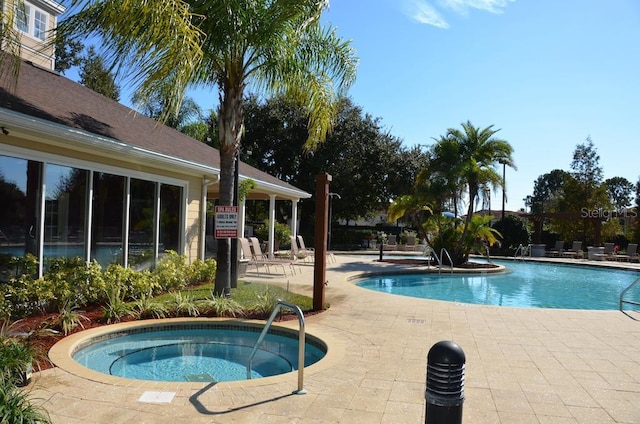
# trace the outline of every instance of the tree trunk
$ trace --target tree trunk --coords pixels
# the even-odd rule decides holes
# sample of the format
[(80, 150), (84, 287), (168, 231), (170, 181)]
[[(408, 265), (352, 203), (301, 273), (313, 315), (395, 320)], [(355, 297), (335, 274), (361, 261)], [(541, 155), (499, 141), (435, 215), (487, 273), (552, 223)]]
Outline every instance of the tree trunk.
[[(218, 119), (219, 133), (220, 157), (219, 205), (228, 206), (232, 205), (234, 186), (234, 172), (236, 152), (239, 147), (242, 133), (243, 120), (242, 101), (242, 87), (237, 87), (230, 85), (225, 80)], [(217, 266), (214, 295), (230, 295), (230, 271), (231, 245), (228, 239), (218, 239)]]

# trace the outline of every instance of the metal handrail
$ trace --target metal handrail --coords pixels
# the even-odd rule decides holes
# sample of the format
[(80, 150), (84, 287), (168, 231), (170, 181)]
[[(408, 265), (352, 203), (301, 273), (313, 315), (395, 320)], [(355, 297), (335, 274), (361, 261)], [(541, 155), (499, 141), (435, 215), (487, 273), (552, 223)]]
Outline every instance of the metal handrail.
[(623, 299), (626, 293), (635, 286), (639, 284), (640, 284), (640, 278), (638, 278), (625, 289), (621, 292), (619, 302), (619, 307), (621, 312), (623, 312), (623, 304), (625, 303), (640, 306), (640, 302), (633, 301), (629, 300), (625, 300)]
[(518, 259), (518, 253), (520, 253), (520, 257), (523, 261), (524, 260), (525, 254), (530, 256), (530, 245), (524, 246), (520, 243), (514, 254), (514, 259)]
[(443, 253), (446, 253), (446, 255), (450, 262), (451, 266), (451, 274), (453, 274), (453, 269), (454, 265), (449, 253), (445, 247), (441, 248), (439, 262), (440, 267), (439, 274), (442, 267), (443, 255)]
[[(433, 254), (435, 253), (433, 249), (428, 245), (423, 245), (425, 246), (423, 249), (423, 256), (427, 258), (428, 266), (429, 267), (431, 266), (430, 262), (435, 255)], [(438, 259), (436, 256), (436, 261), (437, 263)]]
[(304, 374), (305, 344), (305, 327), (304, 316), (301, 310), (297, 305), (280, 300), (278, 301), (249, 356), (247, 367), (247, 379), (251, 379), (251, 372), (252, 362), (260, 344), (262, 343), (278, 312), (284, 306), (294, 310), (298, 318), (299, 324), (299, 338), (298, 361), (298, 389), (293, 393), (300, 394), (305, 394), (308, 392), (303, 387)]

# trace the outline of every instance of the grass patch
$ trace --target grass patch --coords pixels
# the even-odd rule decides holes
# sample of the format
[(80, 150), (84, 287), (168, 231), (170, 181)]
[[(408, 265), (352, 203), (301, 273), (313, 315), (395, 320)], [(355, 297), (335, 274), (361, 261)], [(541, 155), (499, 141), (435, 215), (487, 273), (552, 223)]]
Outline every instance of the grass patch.
[[(231, 298), (240, 304), (247, 311), (254, 310), (257, 302), (260, 298), (264, 298), (267, 293), (269, 298), (278, 299), (297, 305), (304, 312), (313, 310), (313, 299), (309, 297), (286, 291), (286, 289), (276, 286), (267, 284), (238, 281), (238, 287), (231, 289)], [(212, 295), (213, 284), (206, 284), (204, 285), (186, 288), (180, 291), (182, 293), (188, 293), (189, 297), (195, 301), (211, 299)], [(173, 294), (167, 293), (154, 298), (158, 302), (170, 302)]]

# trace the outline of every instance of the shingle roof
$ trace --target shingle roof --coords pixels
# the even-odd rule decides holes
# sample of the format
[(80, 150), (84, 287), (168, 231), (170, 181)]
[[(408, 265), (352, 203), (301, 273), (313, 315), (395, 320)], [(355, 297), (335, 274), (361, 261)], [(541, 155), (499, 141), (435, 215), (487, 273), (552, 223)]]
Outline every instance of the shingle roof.
[[(220, 158), (218, 150), (158, 122), (71, 80), (55, 72), (38, 67), (29, 62), (23, 61), (20, 68), (17, 86), (13, 87), (14, 81), (9, 77), (0, 78), (0, 107), (16, 112), (119, 141), (133, 146), (205, 167), (220, 170)], [(302, 191), (272, 176), (245, 164), (241, 164), (240, 173), (244, 176), (295, 191)]]

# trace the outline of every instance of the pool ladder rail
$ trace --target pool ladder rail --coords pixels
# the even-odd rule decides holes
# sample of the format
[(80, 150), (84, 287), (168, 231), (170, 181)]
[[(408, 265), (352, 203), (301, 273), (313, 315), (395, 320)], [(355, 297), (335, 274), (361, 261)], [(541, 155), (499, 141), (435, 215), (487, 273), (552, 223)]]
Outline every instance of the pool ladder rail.
[(454, 267), (452, 259), (449, 253), (446, 248), (443, 247), (440, 252), (440, 257), (438, 258), (439, 272), (440, 273), (442, 269), (444, 256), (443, 258), (444, 253), (445, 254), (449, 261), (450, 265), (450, 271), (452, 275), (453, 273), (453, 269)]
[(247, 379), (251, 379), (252, 369), (252, 361), (260, 345), (263, 341), (276, 316), (283, 306), (294, 310), (298, 318), (299, 324), (299, 338), (298, 361), (298, 388), (292, 393), (297, 394), (306, 394), (307, 392), (303, 385), (304, 377), (305, 347), (305, 323), (304, 316), (301, 310), (297, 305), (280, 300), (279, 299), (271, 314), (249, 356), (247, 367)]
[(640, 306), (640, 302), (636, 301), (628, 300), (624, 300), (624, 297), (626, 294), (628, 292), (637, 285), (640, 284), (640, 278), (638, 278), (625, 289), (621, 292), (619, 301), (619, 305), (620, 311), (624, 313), (623, 306), (625, 304), (633, 305), (636, 306)]
[(524, 260), (526, 256), (531, 257), (531, 248), (530, 250), (531, 245), (524, 246), (520, 243), (518, 247), (516, 250), (514, 255), (514, 259), (519, 259)]

